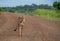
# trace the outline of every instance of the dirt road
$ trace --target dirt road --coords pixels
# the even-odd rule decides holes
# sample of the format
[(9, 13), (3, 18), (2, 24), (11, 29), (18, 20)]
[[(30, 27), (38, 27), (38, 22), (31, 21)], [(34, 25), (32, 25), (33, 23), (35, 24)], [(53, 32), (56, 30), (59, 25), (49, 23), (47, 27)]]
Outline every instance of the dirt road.
[[(0, 41), (60, 41), (60, 22), (47, 20), (48, 19), (44, 19), (40, 17), (32, 16), (20, 14), (11, 13), (7, 12), (3, 12), (5, 13), (2, 13), (4, 17), (0, 19), (1, 20), (0, 23)], [(26, 20), (25, 18), (25, 24), (23, 28), (23, 32), (22, 30), (23, 34), (22, 33), (23, 36), (22, 37), (18, 37), (18, 31), (14, 31), (14, 30), (17, 26), (17, 17), (19, 17), (20, 16), (25, 16)]]

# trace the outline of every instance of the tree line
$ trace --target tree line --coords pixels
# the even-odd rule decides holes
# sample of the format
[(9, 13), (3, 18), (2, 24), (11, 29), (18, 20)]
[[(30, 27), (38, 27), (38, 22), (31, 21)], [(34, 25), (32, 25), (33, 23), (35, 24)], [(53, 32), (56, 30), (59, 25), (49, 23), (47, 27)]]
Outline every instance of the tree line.
[(37, 9), (51, 9), (53, 7), (46, 4), (45, 5), (43, 4), (39, 5), (33, 4), (31, 5), (26, 5), (22, 6), (22, 5), (14, 7), (1, 7), (5, 10), (3, 11), (12, 12), (23, 12), (21, 13), (26, 12), (31, 12)]
[[(27, 12), (32, 12), (37, 9), (57, 9), (60, 10), (60, 2), (55, 2), (54, 1), (53, 6), (50, 6), (46, 4), (36, 5), (38, 4), (26, 5), (22, 5), (14, 7), (0, 7), (0, 11), (2, 11), (3, 8), (3, 11), (10, 12), (18, 12), (22, 13)], [(53, 7), (54, 7), (55, 8), (53, 8)]]

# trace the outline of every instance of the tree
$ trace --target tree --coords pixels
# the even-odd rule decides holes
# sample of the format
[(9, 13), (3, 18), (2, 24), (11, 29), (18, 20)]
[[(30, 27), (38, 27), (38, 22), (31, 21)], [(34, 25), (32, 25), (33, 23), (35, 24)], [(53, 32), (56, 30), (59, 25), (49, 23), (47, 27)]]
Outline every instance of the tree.
[(53, 5), (54, 8), (60, 10), (60, 2), (54, 2)]
[(53, 6), (56, 10), (56, 17), (59, 18), (60, 18), (60, 2), (55, 2), (54, 1)]

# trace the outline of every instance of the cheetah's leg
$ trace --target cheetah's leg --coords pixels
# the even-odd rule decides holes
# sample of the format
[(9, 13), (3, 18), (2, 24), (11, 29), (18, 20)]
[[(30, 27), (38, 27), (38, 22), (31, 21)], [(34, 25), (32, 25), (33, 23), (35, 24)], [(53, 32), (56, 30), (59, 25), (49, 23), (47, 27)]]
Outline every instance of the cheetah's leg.
[(19, 28), (19, 36), (23, 37), (22, 36), (22, 32), (23, 26), (22, 24)]

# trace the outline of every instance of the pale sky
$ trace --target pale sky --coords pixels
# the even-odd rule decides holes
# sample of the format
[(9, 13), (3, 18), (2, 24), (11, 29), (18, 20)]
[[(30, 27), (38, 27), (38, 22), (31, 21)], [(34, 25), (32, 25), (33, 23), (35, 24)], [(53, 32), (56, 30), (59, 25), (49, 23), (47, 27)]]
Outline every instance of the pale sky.
[(0, 7), (12, 7), (22, 5), (26, 5), (24, 4), (31, 5), (33, 3), (38, 5), (41, 4), (45, 4), (52, 5), (54, 1), (60, 1), (60, 0), (0, 0)]

